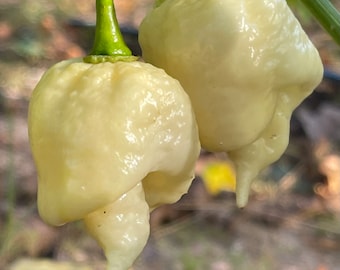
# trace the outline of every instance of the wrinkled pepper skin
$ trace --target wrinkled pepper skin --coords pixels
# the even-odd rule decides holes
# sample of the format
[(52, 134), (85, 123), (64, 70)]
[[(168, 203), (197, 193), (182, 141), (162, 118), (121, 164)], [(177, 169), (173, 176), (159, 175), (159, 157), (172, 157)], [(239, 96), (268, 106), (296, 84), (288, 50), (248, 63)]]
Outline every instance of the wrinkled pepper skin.
[(241, 208), (247, 203), (250, 184), (260, 170), (278, 159), (287, 147), (289, 136), (289, 123), (292, 111), (308, 96), (321, 80), (323, 72), (323, 68), (318, 52), (305, 33), (284, 0), (255, 1), (251, 0), (165, 0), (158, 3), (142, 22), (139, 31), (139, 39), (144, 60), (164, 69), (171, 76), (179, 80), (191, 99), (198, 123), (201, 143), (206, 150), (227, 152), (235, 164), (237, 176), (237, 203)]
[(114, 201), (142, 181), (150, 208), (162, 203), (170, 203), (178, 200), (181, 195), (186, 192), (194, 176), (194, 165), (199, 153), (199, 144), (195, 120), (188, 97), (177, 81), (168, 76), (165, 72), (146, 63), (136, 62), (127, 63), (123, 62), (95, 64), (87, 64), (78, 59), (60, 62), (47, 71), (35, 89), (31, 98), (29, 110), (29, 132), (30, 142), (39, 177), (38, 194), (38, 205), (41, 216), (50, 224), (57, 225), (84, 217), (87, 213)]
[(149, 211), (161, 204), (175, 202), (187, 191), (194, 176), (195, 163), (199, 155), (200, 147), (196, 122), (189, 98), (177, 80), (170, 77), (164, 71), (149, 64), (140, 62), (124, 62), (91, 64), (85, 63), (80, 59), (62, 61), (50, 68), (43, 76), (34, 90), (30, 101), (28, 122), (30, 144), (38, 175), (38, 210), (44, 221), (52, 225), (61, 225), (67, 222), (83, 219), (88, 230), (98, 241), (103, 248), (108, 259), (108, 269), (128, 269), (139, 254), (146, 243), (149, 233)]

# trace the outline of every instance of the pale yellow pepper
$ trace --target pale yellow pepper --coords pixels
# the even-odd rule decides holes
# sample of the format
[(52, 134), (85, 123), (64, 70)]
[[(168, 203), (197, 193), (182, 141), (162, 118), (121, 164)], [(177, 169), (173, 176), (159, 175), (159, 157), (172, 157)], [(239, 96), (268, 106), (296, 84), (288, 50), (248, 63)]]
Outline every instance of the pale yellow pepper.
[(200, 152), (200, 145), (197, 126), (190, 99), (178, 81), (167, 74), (163, 70), (146, 63), (138, 61), (125, 44), (119, 29), (112, 0), (96, 0), (97, 17), (95, 41), (91, 54), (81, 59), (72, 59), (60, 62), (50, 68), (43, 76), (34, 90), (30, 101), (28, 123), (30, 144), (38, 175), (38, 206), (39, 214), (45, 222), (57, 226), (72, 221), (83, 220), (87, 230), (97, 241), (103, 249), (108, 261), (107, 270), (126, 270), (131, 266), (146, 244), (150, 232), (149, 213), (158, 205), (176, 202), (188, 189), (194, 177), (195, 164)]
[(237, 176), (237, 203), (242, 208), (247, 202), (251, 183), (262, 169), (279, 158), (285, 150), (289, 140), (289, 123), (292, 112), (312, 91), (320, 82), (323, 72), (323, 68), (318, 52), (287, 5), (286, 0), (268, 0), (264, 1), (244, 0), (161, 0), (142, 22), (139, 32), (139, 39), (145, 61), (165, 69), (167, 73), (179, 80), (191, 99), (198, 123), (201, 143), (206, 150), (227, 152), (235, 164)]
[(38, 173), (38, 208), (41, 216), (48, 224), (61, 225), (67, 222), (84, 219), (88, 229), (104, 249), (109, 263), (109, 269), (127, 269), (139, 254), (146, 243), (149, 233), (149, 211), (161, 204), (175, 202), (187, 191), (194, 176), (194, 167), (199, 154), (200, 147), (196, 122), (188, 96), (177, 81), (169, 76), (162, 70), (149, 64), (136, 61), (130, 62), (103, 63), (93, 64), (85, 63), (80, 59), (73, 59), (57, 63), (45, 73), (33, 92), (30, 103), (28, 124), (31, 148)]

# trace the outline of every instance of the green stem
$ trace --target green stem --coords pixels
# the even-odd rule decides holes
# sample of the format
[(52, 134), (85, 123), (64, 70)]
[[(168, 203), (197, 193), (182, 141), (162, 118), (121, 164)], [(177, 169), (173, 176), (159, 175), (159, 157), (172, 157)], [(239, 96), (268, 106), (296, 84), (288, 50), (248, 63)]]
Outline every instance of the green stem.
[(162, 3), (166, 1), (167, 0), (156, 0), (154, 4), (154, 6), (155, 8), (160, 6)]
[(129, 49), (124, 41), (122, 34), (120, 30), (115, 11), (114, 2), (113, 0), (96, 0), (96, 23), (95, 36), (93, 48), (89, 56), (84, 57), (84, 62), (93, 63), (109, 62), (126, 61), (133, 61), (137, 59), (137, 57), (133, 56), (130, 49)]
[(305, 6), (312, 14), (323, 27), (331, 36), (338, 45), (340, 45), (340, 14), (338, 11), (329, 0), (300, 0)]

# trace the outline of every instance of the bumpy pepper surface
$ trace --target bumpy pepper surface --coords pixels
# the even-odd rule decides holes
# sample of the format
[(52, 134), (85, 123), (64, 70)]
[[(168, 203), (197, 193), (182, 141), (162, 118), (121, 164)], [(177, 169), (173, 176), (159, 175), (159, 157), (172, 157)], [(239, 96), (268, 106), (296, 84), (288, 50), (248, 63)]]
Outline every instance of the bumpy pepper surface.
[(173, 203), (186, 193), (194, 175), (194, 166), (200, 150), (196, 121), (187, 95), (177, 81), (166, 74), (163, 70), (142, 62), (124, 62), (91, 64), (85, 63), (80, 59), (73, 59), (57, 63), (45, 73), (33, 92), (29, 108), (29, 135), (31, 147), (38, 173), (38, 206), (41, 217), (49, 224), (57, 225), (76, 220), (84, 219), (89, 232), (96, 238), (103, 248), (108, 259), (108, 269), (127, 269), (139, 254), (146, 243), (149, 233), (149, 210), (163, 203)]
[(268, 0), (264, 1), (242, 0), (164, 0), (159, 2), (140, 25), (139, 38), (144, 60), (165, 69), (168, 74), (178, 79), (191, 98), (198, 123), (201, 143), (204, 148), (210, 151), (226, 151), (235, 164), (237, 177), (237, 204), (242, 207), (247, 203), (249, 190), (252, 181), (261, 169), (278, 159), (287, 147), (289, 136), (289, 123), (292, 111), (321, 81), (323, 69), (319, 54), (303, 30), (284, 0)]

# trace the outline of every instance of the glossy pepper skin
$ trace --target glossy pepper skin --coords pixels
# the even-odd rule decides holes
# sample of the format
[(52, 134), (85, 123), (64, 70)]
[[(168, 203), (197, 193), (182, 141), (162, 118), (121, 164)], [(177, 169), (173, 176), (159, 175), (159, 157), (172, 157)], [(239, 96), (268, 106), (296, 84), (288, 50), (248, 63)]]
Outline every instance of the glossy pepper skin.
[(292, 112), (299, 104), (321, 81), (323, 69), (319, 54), (303, 30), (284, 0), (255, 1), (251, 0), (166, 0), (157, 2), (154, 8), (146, 17), (140, 26), (139, 37), (144, 60), (164, 69), (167, 73), (179, 80), (191, 99), (198, 123), (201, 143), (206, 150), (227, 152), (235, 164), (237, 176), (237, 203), (241, 208), (247, 203), (250, 184), (260, 170), (279, 158), (287, 147), (289, 136), (289, 123)]
[(73, 59), (60, 62), (49, 69), (43, 76), (34, 90), (30, 101), (28, 122), (30, 143), (38, 174), (38, 207), (41, 217), (50, 225), (61, 225), (67, 222), (83, 219), (89, 231), (98, 241), (104, 249), (109, 261), (109, 269), (127, 269), (138, 255), (146, 243), (149, 232), (149, 211), (161, 204), (175, 202), (187, 191), (194, 176), (194, 166), (199, 154), (200, 147), (196, 122), (188, 96), (178, 82), (169, 76), (162, 70), (149, 64), (136, 61), (111, 63), (107, 62), (95, 64), (84, 63), (82, 59)]
[(146, 244), (150, 232), (149, 213), (160, 204), (176, 202), (187, 191), (194, 176), (195, 166), (200, 150), (197, 125), (189, 97), (178, 82), (160, 69), (138, 60), (124, 42), (115, 13), (114, 2), (110, 0), (96, 0), (96, 28), (93, 48), (90, 54), (83, 58), (66, 60), (54, 65), (44, 74), (34, 90), (30, 101), (28, 123), (30, 144), (38, 175), (38, 206), (39, 214), (45, 222), (56, 226), (76, 220), (83, 220), (86, 229), (97, 241), (107, 256), (107, 270), (127, 270), (138, 256)]

